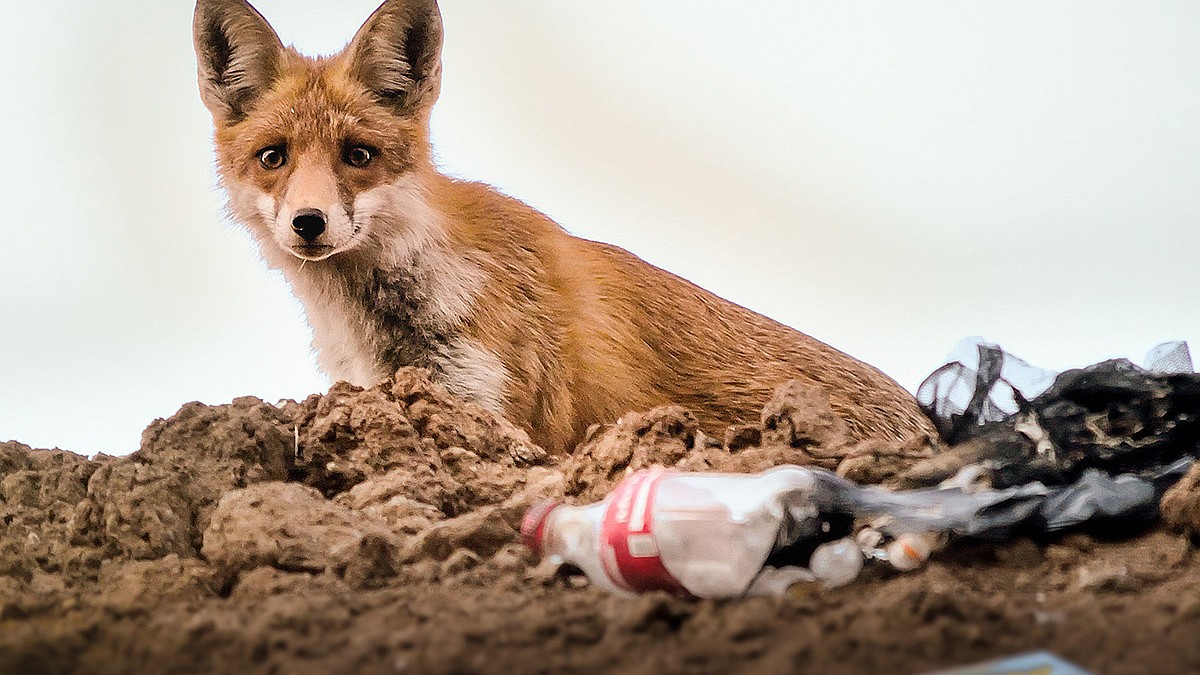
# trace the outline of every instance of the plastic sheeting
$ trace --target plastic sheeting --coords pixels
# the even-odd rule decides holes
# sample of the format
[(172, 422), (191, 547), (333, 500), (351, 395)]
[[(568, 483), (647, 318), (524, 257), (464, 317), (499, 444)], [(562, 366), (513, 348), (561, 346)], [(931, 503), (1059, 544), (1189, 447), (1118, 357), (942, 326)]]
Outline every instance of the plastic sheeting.
[(1155, 520), (1162, 494), (1185, 474), (1200, 452), (1200, 376), (1193, 372), (1189, 349), (1185, 342), (1163, 343), (1150, 351), (1142, 368), (1123, 358), (1057, 374), (1034, 366), (976, 337), (959, 344), (948, 363), (929, 376), (918, 390), (918, 400), (937, 427), (948, 448), (938, 456), (913, 468), (903, 479), (916, 489), (896, 491), (857, 485), (831, 475), (822, 475), (824, 508), (847, 514), (892, 537), (903, 532), (943, 532), (967, 537), (1000, 538), (1016, 533), (1048, 533), (1081, 526), (1112, 528)]
[(1180, 459), (1196, 456), (1200, 441), (1200, 376), (1190, 371), (1191, 361), (1186, 342), (1167, 343), (1151, 350), (1145, 369), (1121, 358), (1054, 375), (1009, 355), (997, 346), (975, 341), (976, 358), (955, 360), (934, 372), (918, 389), (918, 399), (951, 449), (944, 458), (916, 469), (910, 477), (918, 484), (933, 484), (972, 464), (996, 488), (1038, 481), (1054, 486), (1074, 482), (1089, 468), (1111, 475), (1160, 471)]

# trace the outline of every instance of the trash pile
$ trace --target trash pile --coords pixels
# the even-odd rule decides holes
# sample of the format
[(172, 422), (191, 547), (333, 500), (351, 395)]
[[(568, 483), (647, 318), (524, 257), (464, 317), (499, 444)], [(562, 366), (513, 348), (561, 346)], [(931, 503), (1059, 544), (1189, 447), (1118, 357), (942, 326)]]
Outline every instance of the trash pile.
[[(932, 484), (968, 467), (978, 467), (993, 486), (1004, 487), (1039, 481), (1053, 486), (1073, 482), (1091, 468), (1110, 475), (1156, 473), (1194, 455), (1200, 440), (1200, 377), (1193, 372), (1186, 343), (1176, 342), (1155, 347), (1144, 369), (1123, 358), (1061, 373), (1049, 385), (1033, 368), (993, 345), (978, 343), (978, 366), (955, 362), (936, 370), (918, 389), (918, 398), (952, 451), (913, 468), (908, 474), (909, 484)], [(964, 396), (964, 383), (974, 381), (968, 396)]]
[[(0, 673), (276, 672), (506, 673), (534, 668), (542, 672), (923, 672), (1046, 648), (1097, 673), (1200, 672), (1199, 559), (1191, 540), (1163, 527), (1114, 542), (1085, 534), (975, 542), (962, 533), (905, 536), (903, 521), (885, 521), (913, 503), (892, 504), (896, 495), (960, 494), (942, 515), (970, 523), (1052, 500), (1018, 486), (906, 484), (915, 465), (955, 457), (962, 466), (989, 460), (957, 455), (969, 444), (934, 448), (924, 436), (898, 444), (847, 440), (818, 389), (794, 382), (780, 388), (754, 420), (714, 437), (686, 409), (672, 406), (631, 412), (593, 432), (571, 456), (549, 456), (501, 418), (444, 390), (423, 371), (406, 369), (369, 390), (342, 384), (304, 401), (270, 404), (250, 397), (215, 406), (192, 403), (147, 428), (139, 452), (126, 457), (85, 456), (0, 442)], [(541, 562), (519, 540), (523, 513), (547, 497), (578, 505), (601, 501), (631, 475), (654, 466), (666, 467), (653, 504), (626, 489), (628, 512), (614, 511), (633, 535), (660, 506), (672, 508), (675, 520), (658, 534), (659, 559), (694, 595), (773, 594), (788, 586), (788, 598), (750, 598), (740, 602), (697, 601), (658, 591), (622, 599), (568, 567)], [(1194, 467), (1161, 501), (1164, 525), (1200, 534), (1200, 467)], [(558, 556), (554, 522), (572, 510), (562, 506), (544, 518), (545, 557)], [(626, 537), (629, 558), (646, 551), (646, 538)], [(739, 582), (721, 573), (740, 550)], [(1048, 494), (1076, 483), (1080, 475), (1044, 484)], [(724, 483), (756, 484), (730, 501)], [(918, 572), (895, 571), (931, 554)], [(1032, 516), (1014, 527), (1036, 531), (1040, 521)], [(962, 467), (946, 465), (938, 470), (952, 478)]]
[(835, 587), (852, 582), (865, 568), (884, 566), (903, 571), (919, 568), (934, 551), (955, 539), (1001, 539), (1087, 529), (1110, 533), (1140, 529), (1157, 519), (1162, 495), (1189, 472), (1200, 446), (1200, 375), (1193, 373), (1186, 343), (1169, 343), (1154, 349), (1146, 370), (1126, 360), (1113, 360), (1056, 375), (1035, 368), (987, 343), (976, 343), (976, 359), (957, 360), (935, 371), (919, 388), (918, 398), (950, 448), (908, 469), (896, 482), (908, 490), (860, 485), (825, 469), (785, 465), (757, 474), (706, 473), (650, 468), (628, 475), (603, 501), (584, 507), (545, 502), (529, 510), (521, 527), (525, 545), (554, 563), (577, 566), (594, 584), (618, 594), (663, 590), (680, 595), (710, 598), (784, 594), (799, 583)]

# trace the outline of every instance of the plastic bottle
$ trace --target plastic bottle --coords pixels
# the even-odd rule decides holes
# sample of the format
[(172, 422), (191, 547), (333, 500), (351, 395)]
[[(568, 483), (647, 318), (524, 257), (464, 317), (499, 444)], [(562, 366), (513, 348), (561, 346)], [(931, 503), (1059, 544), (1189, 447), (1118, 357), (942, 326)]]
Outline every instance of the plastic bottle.
[[(603, 502), (587, 506), (569, 506), (547, 501), (528, 511), (521, 528), (526, 545), (548, 559), (577, 566), (598, 586), (614, 592), (627, 594), (658, 590), (699, 597), (737, 597), (745, 594), (771, 553), (779, 546), (820, 534), (819, 510), (807, 499), (816, 484), (812, 472), (799, 467), (785, 466), (755, 475), (688, 473), (651, 469), (635, 472), (622, 481)], [(827, 550), (820, 559), (841, 560), (826, 572), (836, 582), (847, 583), (862, 565), (862, 556), (852, 539), (844, 546)], [(814, 576), (825, 581), (814, 569)]]

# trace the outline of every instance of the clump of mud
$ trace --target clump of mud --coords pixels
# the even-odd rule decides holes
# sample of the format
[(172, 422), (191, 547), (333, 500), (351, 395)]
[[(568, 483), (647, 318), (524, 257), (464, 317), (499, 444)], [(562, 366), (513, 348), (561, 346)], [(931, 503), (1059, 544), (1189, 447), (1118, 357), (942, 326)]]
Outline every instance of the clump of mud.
[(863, 482), (887, 482), (934, 452), (931, 439), (917, 437), (904, 445), (850, 444), (819, 392), (796, 384), (781, 389), (756, 424), (728, 429), (721, 438), (706, 437), (689, 411), (671, 406), (629, 416), (594, 430), (571, 457), (550, 457), (521, 431), (477, 406), (455, 399), (419, 370), (401, 370), (396, 377), (366, 391), (340, 383), (325, 395), (275, 406), (248, 397), (220, 407), (191, 404), (146, 429), (140, 450), (129, 457), (86, 457), (0, 443), (0, 673), (240, 672), (245, 673), (656, 672), (917, 672), (1035, 648), (1050, 648), (1101, 673), (1200, 671), (1200, 601), (1194, 591), (1200, 576), (1191, 541), (1200, 530), (1200, 475), (1194, 471), (1163, 500), (1168, 527), (1115, 543), (1075, 534), (1059, 540), (963, 546), (945, 552), (922, 571), (903, 575), (878, 572), (840, 590), (774, 599), (695, 601), (653, 594), (631, 600), (609, 597), (570, 575), (550, 573), (516, 542), (520, 518), (527, 506), (549, 495), (580, 503), (600, 498), (629, 471), (656, 464), (700, 471), (759, 471), (785, 462), (821, 466)]

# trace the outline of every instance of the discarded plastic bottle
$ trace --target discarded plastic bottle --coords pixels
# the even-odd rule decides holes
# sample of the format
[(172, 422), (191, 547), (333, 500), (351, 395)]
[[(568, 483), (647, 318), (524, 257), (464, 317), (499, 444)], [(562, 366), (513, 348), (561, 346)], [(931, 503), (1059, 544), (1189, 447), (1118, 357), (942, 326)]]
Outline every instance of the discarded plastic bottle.
[[(811, 471), (787, 465), (756, 475), (688, 473), (656, 469), (641, 470), (624, 479), (603, 502), (587, 506), (569, 506), (547, 501), (528, 511), (521, 528), (524, 540), (531, 549), (549, 559), (578, 566), (592, 582), (609, 591), (628, 594), (658, 590), (698, 597), (738, 597), (746, 594), (770, 554), (779, 546), (822, 535), (819, 511), (807, 498), (817, 483)], [(816, 568), (806, 580), (820, 579), (830, 586), (849, 582), (862, 566), (862, 554), (851, 538), (815, 557), (817, 563), (828, 558), (827, 581)]]

